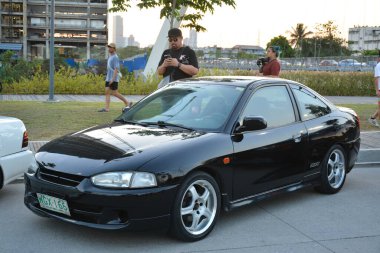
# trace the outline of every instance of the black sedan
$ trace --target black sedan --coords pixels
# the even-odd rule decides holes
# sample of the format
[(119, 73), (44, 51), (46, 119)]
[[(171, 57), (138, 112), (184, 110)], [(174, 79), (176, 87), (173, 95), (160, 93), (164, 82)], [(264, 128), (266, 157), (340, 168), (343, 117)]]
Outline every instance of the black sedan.
[(221, 209), (228, 211), (240, 206), (256, 202), (277, 193), (293, 191), (308, 186), (313, 186), (320, 192), (330, 194), (336, 193), (342, 188), (347, 174), (352, 169), (357, 158), (360, 144), (359, 120), (353, 109), (337, 107), (315, 92), (304, 85), (287, 80), (255, 77), (207, 77), (174, 82), (148, 96), (118, 117), (113, 123), (94, 127), (56, 139), (43, 146), (35, 156), (39, 166), (36, 171), (30, 169), (25, 175), (25, 205), (36, 214), (90, 227), (106, 229), (138, 229), (150, 226), (168, 227), (171, 233), (182, 240), (193, 241), (204, 238), (213, 228)]

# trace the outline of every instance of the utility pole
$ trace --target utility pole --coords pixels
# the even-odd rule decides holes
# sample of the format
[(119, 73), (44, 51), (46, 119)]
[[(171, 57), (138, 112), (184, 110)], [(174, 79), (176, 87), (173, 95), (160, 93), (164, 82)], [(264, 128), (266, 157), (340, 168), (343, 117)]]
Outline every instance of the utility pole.
[(49, 52), (50, 56), (49, 73), (49, 78), (50, 82), (49, 89), (49, 95), (48, 102), (53, 102), (55, 101), (54, 96), (54, 74), (55, 70), (54, 65), (54, 35), (55, 31), (54, 27), (55, 9), (55, 0), (51, 0), (51, 7), (50, 12), (51, 10), (50, 19), (50, 48)]

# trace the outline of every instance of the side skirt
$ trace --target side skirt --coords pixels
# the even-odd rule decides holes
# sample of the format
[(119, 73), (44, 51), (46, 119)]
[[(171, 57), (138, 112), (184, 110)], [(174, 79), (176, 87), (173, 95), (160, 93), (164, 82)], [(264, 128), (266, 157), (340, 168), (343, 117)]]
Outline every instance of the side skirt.
[(300, 189), (314, 185), (313, 182), (309, 181), (299, 181), (299, 182), (288, 185), (257, 194), (251, 196), (236, 200), (232, 201), (230, 201), (229, 202), (227, 194), (222, 196), (224, 205), (224, 210), (226, 211), (230, 211), (234, 209), (242, 206), (251, 204), (276, 195), (279, 194), (283, 193), (296, 191)]

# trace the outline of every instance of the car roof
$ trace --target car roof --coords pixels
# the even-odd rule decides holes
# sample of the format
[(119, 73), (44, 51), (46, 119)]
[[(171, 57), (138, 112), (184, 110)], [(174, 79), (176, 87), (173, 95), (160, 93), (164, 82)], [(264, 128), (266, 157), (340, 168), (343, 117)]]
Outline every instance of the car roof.
[(201, 82), (204, 84), (219, 84), (236, 86), (241, 87), (245, 87), (252, 83), (259, 81), (272, 81), (276, 80), (289, 81), (284, 79), (278, 78), (267, 77), (255, 76), (207, 76), (203, 77), (200, 77), (196, 78), (184, 79), (176, 82), (185, 82), (194, 83)]

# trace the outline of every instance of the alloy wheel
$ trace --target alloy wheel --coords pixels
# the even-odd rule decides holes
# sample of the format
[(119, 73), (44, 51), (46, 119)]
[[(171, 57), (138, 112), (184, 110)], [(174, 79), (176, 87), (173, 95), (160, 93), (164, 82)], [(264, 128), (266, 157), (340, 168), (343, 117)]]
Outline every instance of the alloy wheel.
[(336, 189), (340, 187), (344, 180), (345, 176), (345, 159), (344, 155), (341, 150), (337, 149), (335, 149), (330, 155), (328, 160), (327, 167), (328, 183), (329, 181), (330, 186)]
[(217, 210), (218, 201), (215, 189), (214, 188), (211, 183), (206, 180), (197, 180), (189, 185), (184, 194), (181, 201), (181, 207), (180, 211), (181, 219), (183, 225), (187, 232), (193, 235), (199, 235), (205, 232), (212, 224), (215, 218)]

